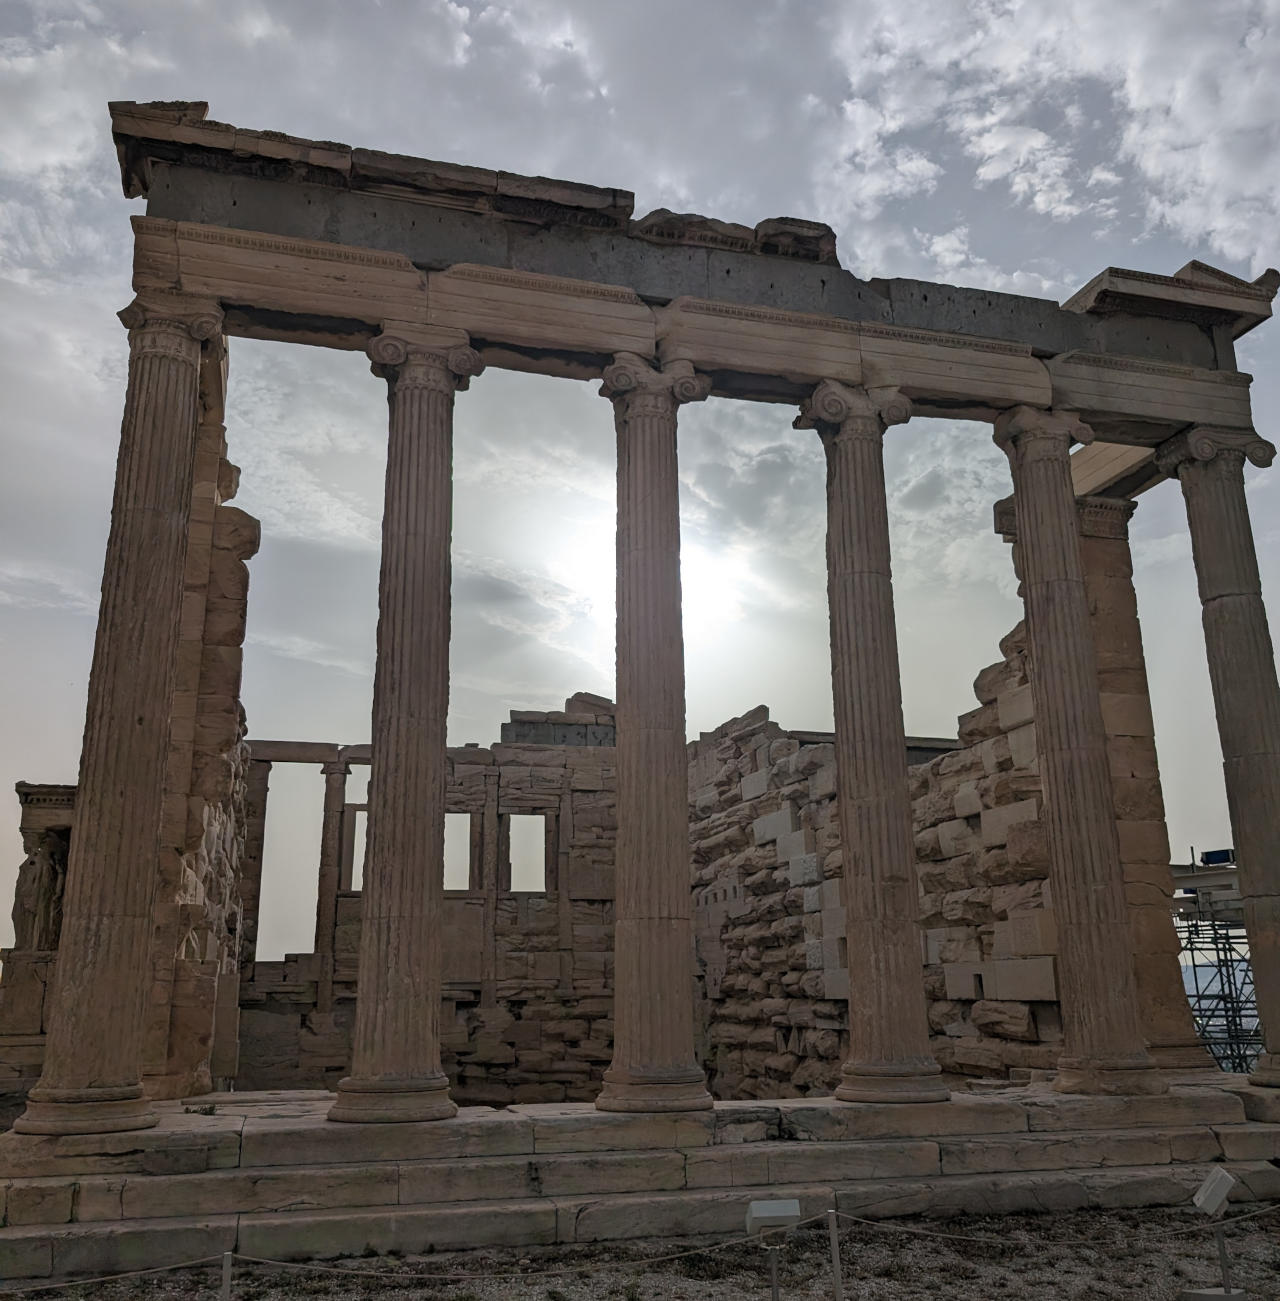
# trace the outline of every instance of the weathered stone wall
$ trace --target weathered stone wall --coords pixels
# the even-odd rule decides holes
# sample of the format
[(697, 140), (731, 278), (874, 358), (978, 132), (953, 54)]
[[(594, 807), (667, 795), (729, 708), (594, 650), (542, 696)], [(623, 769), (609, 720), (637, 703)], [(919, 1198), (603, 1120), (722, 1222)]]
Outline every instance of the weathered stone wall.
[[(818, 734), (781, 731), (760, 707), (690, 745), (690, 827), (706, 1063), (718, 1097), (759, 1097), (831, 1092), (846, 1049), (847, 977), (833, 750)], [(978, 706), (958, 719), (958, 746), (909, 767), (921, 906), (923, 967), (933, 1051), (946, 1071), (997, 1076), (1053, 1067), (1062, 1046), (1055, 963), (1057, 944), (1047, 847), (1040, 822), (1041, 792), (1025, 630), (1021, 623), (1001, 642), (1001, 659), (978, 674), (974, 686)], [(1126, 529), (1131, 503), (1087, 499), (1081, 503), (1081, 550), (1090, 602), (1143, 1028), (1158, 1064), (1171, 1067), (1207, 1066), (1182, 987), (1171, 907), (1169, 852)]]
[[(471, 816), (470, 888), (447, 891), (444, 898), (442, 1047), (455, 1098), (467, 1104), (593, 1099), (611, 1055), (612, 1029), (615, 803), (614, 706), (605, 699), (578, 694), (554, 713), (514, 712), (498, 745), (449, 749), (447, 811)], [(348, 890), (337, 895), (333, 1012), (317, 1012), (315, 955), (290, 955), (282, 962), (258, 962), (246, 969), (241, 998), (239, 1088), (332, 1087), (347, 1072), (355, 1003), (360, 924), (360, 892)], [(508, 817), (513, 814), (538, 814), (546, 820), (545, 890), (511, 892)]]
[(238, 488), (238, 469), (226, 460), (225, 430), (220, 421), (224, 376), (204, 376), (201, 397), (206, 409), (199, 431), (163, 819), (152, 943), (152, 977), (145, 1051), (146, 1088), (156, 1097), (179, 1097), (202, 1092), (235, 1076), (236, 1006), (240, 914), (239, 881), (245, 826), (246, 730), (240, 688), (249, 576), (245, 561), (257, 552), (260, 539), (259, 521), (226, 503)]

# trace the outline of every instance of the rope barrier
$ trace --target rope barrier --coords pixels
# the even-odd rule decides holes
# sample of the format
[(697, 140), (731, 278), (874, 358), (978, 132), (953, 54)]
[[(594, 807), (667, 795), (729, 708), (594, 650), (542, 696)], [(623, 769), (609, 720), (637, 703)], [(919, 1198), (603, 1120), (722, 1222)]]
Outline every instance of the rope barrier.
[[(300, 1262), (278, 1262), (237, 1254), (233, 1258), (250, 1263), (308, 1271), (410, 1281), (455, 1281), (538, 1278), (601, 1269), (600, 1260), (548, 1269), (495, 1273), (453, 1273), (407, 1274), (329, 1266)], [(655, 1257), (634, 1257), (613, 1262), (628, 1268), (645, 1267), (702, 1254), (709, 1254), (759, 1241), (757, 1237), (748, 1236)], [(796, 1228), (827, 1220), (825, 1213), (802, 1220), (788, 1228)]]
[(223, 1255), (219, 1254), (181, 1263), (133, 1271), (125, 1273), (74, 1280), (23, 1286), (16, 1288), (5, 1288), (1, 1295), (25, 1295), (37, 1292), (87, 1286), (100, 1283), (110, 1283), (132, 1278), (163, 1273), (221, 1262)]
[[(968, 1242), (1005, 1248), (1022, 1245), (1011, 1240), (950, 1233), (916, 1227), (885, 1219), (873, 1219), (836, 1211), (840, 1219), (893, 1232), (947, 1240)], [(1140, 1234), (1132, 1240), (1139, 1244), (1150, 1241), (1179, 1237), (1192, 1233), (1226, 1229), (1237, 1223), (1280, 1211), (1280, 1202), (1226, 1219), (1211, 1219), (1170, 1230)], [(1068, 1246), (1097, 1248), (1104, 1245), (1097, 1239), (1075, 1239), (1065, 1238), (1037, 1244), (1050, 1247)]]
[[(598, 1260), (546, 1269), (497, 1272), (413, 1273), (272, 1260), (235, 1253), (224, 1253), (184, 1262), (105, 1276), (3, 1288), (0, 1296), (17, 1296), (114, 1282), (214, 1264), (229, 1259), (257, 1266), (341, 1276), (421, 1283), (532, 1279), (600, 1270), (603, 1263)], [(1010, 1249), (1026, 1248), (1026, 1242), (926, 1229), (886, 1219), (875, 1219), (834, 1211), (839, 1219), (889, 1232)], [(620, 1267), (635, 1270), (701, 1255), (708, 1255), (760, 1241), (759, 1236), (745, 1236), (678, 1252), (604, 1262), (603, 1268)], [(1225, 1219), (1207, 1220), (1175, 1229), (1141, 1234), (1132, 1240), (1137, 1244), (1206, 1231), (1224, 1231), (1234, 1225), (1280, 1211), (1280, 1202)], [(1108, 1245), (1096, 1239), (1056, 1239), (1036, 1246), (1088, 1247), (1095, 1249)], [(796, 1222), (789, 1230), (829, 1221), (828, 1211)]]

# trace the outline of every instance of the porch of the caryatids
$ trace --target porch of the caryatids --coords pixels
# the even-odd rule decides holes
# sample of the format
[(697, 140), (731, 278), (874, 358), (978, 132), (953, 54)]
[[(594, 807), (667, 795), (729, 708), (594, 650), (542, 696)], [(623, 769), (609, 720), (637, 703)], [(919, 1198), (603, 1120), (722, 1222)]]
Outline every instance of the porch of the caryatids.
[(389, 431), (382, 543), (365, 871), (362, 890), (358, 988), (351, 1075), (340, 1082), (329, 1120), (359, 1122), (418, 1121), (445, 1118), (457, 1113), (441, 1066), (439, 1034), (450, 609), (453, 400), (455, 392), (483, 369), (478, 354), (467, 345), (432, 346), (381, 334), (368, 345), (375, 372), (388, 381)]
[(713, 1103), (695, 1055), (683, 643), (681, 606), (677, 410), (682, 403), (706, 399), (711, 382), (683, 361), (658, 370), (640, 356), (620, 354), (604, 372), (601, 394), (613, 402), (617, 440), (617, 806), (614, 1052), (596, 1106), (602, 1110), (647, 1112), (707, 1109)]
[(156, 291), (140, 296), (119, 315), (129, 331), (129, 375), (95, 646), (90, 674), (82, 757), (43, 1072), (14, 1128), (19, 1132), (47, 1134), (103, 1133), (149, 1127), (157, 1122), (141, 1083), (155, 892), (197, 443), (201, 359), (205, 349), (222, 348), (222, 313), (216, 302)]
[(1245, 492), (1244, 463), (1267, 467), (1275, 459), (1276, 447), (1253, 432), (1196, 427), (1163, 444), (1155, 454), (1160, 469), (1180, 482), (1185, 501), (1199, 591), (1208, 665), (1223, 759), (1226, 792), (1264, 1048), (1249, 1079), (1255, 1084), (1280, 1087), (1280, 690)]
[(819, 431), (827, 460), (827, 563), (839, 825), (842, 844), (849, 984), (850, 1050), (835, 1097), (848, 1102), (937, 1102), (950, 1097), (930, 1048), (923, 980), (914, 840), (909, 796), (883, 460), (885, 428), (908, 420), (911, 404), (892, 386), (862, 388), (824, 380), (804, 404), (795, 426)]
[(1167, 1086), (1148, 1054), (1141, 1030), (1132, 959), (1132, 946), (1093, 636), (1078, 536), (1077, 508), (1069, 461), (1072, 442), (1092, 442), (1093, 432), (1072, 412), (1046, 411), (1020, 405), (996, 420), (995, 438), (1011, 463), (1044, 810), (1059, 941), (1058, 972), (1065, 1045), (1054, 1087), (1063, 1092), (1127, 1094), (1163, 1092)]

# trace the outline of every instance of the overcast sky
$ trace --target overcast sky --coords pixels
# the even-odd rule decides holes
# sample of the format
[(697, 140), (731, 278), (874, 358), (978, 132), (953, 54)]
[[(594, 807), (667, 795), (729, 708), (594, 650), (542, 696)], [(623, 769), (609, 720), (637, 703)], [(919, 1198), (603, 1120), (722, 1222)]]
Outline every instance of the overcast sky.
[[(1280, 0), (643, 0), (346, 0), (122, 0), (100, 3), (0, 3), (0, 384), (3, 395), (0, 560), (0, 911), (6, 914), (19, 859), (14, 780), (75, 781), (124, 384), (127, 338), (112, 314), (130, 300), (130, 219), (144, 204), (122, 198), (106, 108), (108, 99), (208, 99), (211, 118), (303, 136), (634, 190), (637, 216), (659, 205), (749, 224), (781, 214), (822, 220), (836, 228), (842, 264), (861, 275), (910, 276), (1065, 299), (1107, 264), (1171, 274), (1193, 256), (1251, 278), (1280, 258)], [(612, 693), (614, 456), (611, 413), (592, 385), (490, 371), (457, 399), (451, 743), (492, 740), (510, 708), (556, 708), (576, 689)], [(234, 339), (227, 436), (243, 480), (237, 504), (263, 520), (263, 550), (253, 562), (244, 694), (252, 736), (354, 742), (368, 740), (385, 428), (385, 392), (361, 356)], [(717, 400), (681, 410), (685, 620), (690, 734), (764, 701), (785, 727), (827, 728), (831, 720), (823, 561), (823, 467), (816, 435), (790, 430), (791, 410)], [(991, 503), (1011, 487), (987, 425), (915, 420), (886, 438), (907, 731), (945, 735), (974, 703), (970, 683), (1020, 616), (1006, 549), (991, 532)], [(1174, 857), (1230, 842), (1184, 511), (1176, 485), (1144, 495), (1132, 532)], [(277, 772), (263, 920), (264, 955), (310, 947), (321, 776)], [(1256, 426), (1275, 441), (1280, 410), (1280, 325), (1242, 340), (1239, 367), (1253, 373)], [(1273, 619), (1280, 618), (1280, 492), (1274, 472), (1249, 471), (1250, 502)]]

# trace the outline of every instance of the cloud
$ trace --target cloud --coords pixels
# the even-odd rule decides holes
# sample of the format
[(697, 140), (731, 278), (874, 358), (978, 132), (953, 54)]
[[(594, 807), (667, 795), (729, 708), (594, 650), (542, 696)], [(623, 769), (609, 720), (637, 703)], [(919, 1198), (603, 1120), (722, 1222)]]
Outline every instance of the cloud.
[(79, 573), (39, 564), (16, 560), (0, 563), (0, 605), (21, 609), (50, 609), (97, 615), (99, 592), (86, 587)]
[[(1162, 0), (1161, 4), (1023, 0), (707, 0), (624, 5), (588, 0), (219, 0), (42, 0), (8, 5), (0, 47), (0, 391), (4, 391), (5, 511), (0, 513), (0, 590), (7, 644), (28, 656), (0, 705), (14, 734), (43, 737), (73, 767), (83, 681), (89, 644), (78, 632), (48, 648), (69, 609), (87, 629), (102, 559), (128, 348), (112, 313), (130, 299), (130, 231), (106, 115), (106, 100), (208, 98), (211, 116), (251, 127), (634, 190), (639, 214), (660, 205), (750, 223), (785, 214), (831, 221), (844, 264), (869, 277), (911, 276), (1062, 299), (1109, 262), (1168, 272), (1197, 255), (1249, 276), (1275, 260), (1280, 217), (1280, 0)], [(575, 689), (612, 689), (614, 435), (611, 410), (590, 385), (490, 371), (456, 401), (452, 727), (458, 739), (491, 740), (510, 707), (553, 706)], [(255, 733), (367, 740), (386, 445), (385, 389), (362, 356), (235, 340), (226, 423), (232, 458), (244, 469), (238, 504), (263, 519), (263, 550), (252, 562), (245, 698)], [(825, 494), (821, 445), (784, 408), (714, 400), (680, 411), (689, 723), (708, 728), (760, 698), (793, 723), (821, 726), (830, 714), (824, 566)], [(944, 733), (970, 701), (969, 682), (1017, 616), (1007, 549), (991, 532), (990, 502), (1009, 491), (1008, 471), (983, 426), (917, 420), (885, 439), (907, 725)], [(1134, 536), (1149, 626), (1180, 629), (1179, 655), (1200, 635), (1177, 491), (1160, 489), (1144, 500)], [(1194, 744), (1162, 755), (1169, 805), (1186, 824), (1223, 825)], [(1258, 428), (1280, 425), (1277, 343), (1265, 329), (1243, 342), (1240, 361), (1254, 372)], [(1250, 473), (1250, 495), (1265, 583), (1279, 582), (1280, 479)], [(1177, 663), (1163, 635), (1148, 646), (1159, 711), (1182, 710)]]

